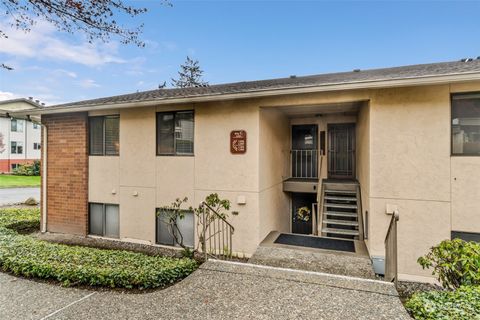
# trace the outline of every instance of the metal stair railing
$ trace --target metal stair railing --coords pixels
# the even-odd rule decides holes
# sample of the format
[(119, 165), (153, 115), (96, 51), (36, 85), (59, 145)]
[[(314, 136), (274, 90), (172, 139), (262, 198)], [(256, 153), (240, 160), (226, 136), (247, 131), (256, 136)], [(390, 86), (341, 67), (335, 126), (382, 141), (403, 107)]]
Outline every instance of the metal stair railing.
[(203, 235), (198, 238), (201, 246), (201, 250), (206, 260), (209, 258), (222, 259), (226, 260), (232, 258), (233, 254), (233, 239), (234, 227), (225, 219), (225, 215), (220, 214), (214, 209), (206, 203), (202, 202), (199, 207), (203, 209), (199, 217)]
[(359, 238), (360, 242), (364, 240), (365, 231), (364, 233), (365, 228), (364, 224), (363, 213), (362, 199), (361, 190), (360, 184), (358, 184), (356, 188), (357, 206), (357, 218), (358, 222)]
[(319, 175), (317, 168), (319, 161), (318, 150), (314, 149), (305, 149), (299, 150), (294, 149), (290, 150), (291, 158), (290, 156), (291, 168), (291, 178), (317, 178)]
[(398, 255), (397, 232), (397, 226), (399, 219), (399, 214), (397, 210), (395, 210), (392, 216), (385, 239), (385, 273), (384, 277), (386, 281), (394, 282), (396, 288), (398, 286)]

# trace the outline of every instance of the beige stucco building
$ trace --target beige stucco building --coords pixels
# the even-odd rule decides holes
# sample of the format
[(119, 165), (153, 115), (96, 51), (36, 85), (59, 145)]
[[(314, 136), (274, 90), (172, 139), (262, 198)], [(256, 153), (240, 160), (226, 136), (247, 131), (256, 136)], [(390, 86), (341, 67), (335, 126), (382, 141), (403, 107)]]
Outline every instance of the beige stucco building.
[[(234, 227), (233, 251), (249, 256), (270, 232), (310, 234), (321, 237), (352, 238), (364, 241), (371, 257), (382, 257), (385, 253), (384, 240), (393, 211), (399, 212), (398, 237), (399, 274), (401, 279), (429, 281), (430, 273), (421, 269), (416, 260), (432, 246), (452, 237), (480, 239), (480, 60), (454, 62), (271, 80), (182, 89), (164, 89), (55, 106), (28, 113), (17, 112), (16, 116), (41, 115), (44, 126), (44, 170), (42, 212), (42, 231), (88, 234), (155, 245), (165, 245), (170, 241), (157, 221), (156, 209), (169, 204), (179, 197), (188, 197), (190, 205), (196, 206), (211, 192), (229, 200), (239, 215), (228, 218)], [(231, 131), (246, 135), (245, 148), (236, 153), (232, 151)], [(184, 232), (191, 233), (191, 241), (198, 241), (193, 234), (194, 221), (189, 219)], [(60, 156), (73, 153), (72, 160), (57, 160)]]

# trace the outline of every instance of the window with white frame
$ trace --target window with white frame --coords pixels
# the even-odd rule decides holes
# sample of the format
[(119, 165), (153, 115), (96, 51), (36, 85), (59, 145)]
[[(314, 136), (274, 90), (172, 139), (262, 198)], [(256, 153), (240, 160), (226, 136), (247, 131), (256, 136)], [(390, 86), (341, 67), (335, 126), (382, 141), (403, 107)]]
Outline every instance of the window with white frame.
[(38, 129), (40, 127), (37, 123), (33, 123), (33, 129)]
[(41, 148), (41, 147), (40, 143), (38, 143), (34, 142), (33, 145), (33, 149), (36, 150), (40, 150)]
[(179, 111), (177, 112), (163, 112), (157, 113), (157, 155), (194, 155), (194, 111)]
[(13, 141), (11, 141), (11, 154), (23, 154), (23, 142)]
[(92, 235), (102, 236), (112, 238), (119, 238), (119, 206), (114, 204), (94, 203), (89, 203), (89, 234)]
[(16, 119), (11, 119), (11, 131), (14, 132), (23, 132), (24, 122), (24, 120)]

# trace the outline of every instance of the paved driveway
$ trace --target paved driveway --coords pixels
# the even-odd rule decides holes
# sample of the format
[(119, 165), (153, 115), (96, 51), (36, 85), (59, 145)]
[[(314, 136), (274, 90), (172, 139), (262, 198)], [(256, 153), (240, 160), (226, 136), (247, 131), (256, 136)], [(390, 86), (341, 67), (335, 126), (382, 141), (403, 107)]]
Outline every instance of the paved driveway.
[(40, 197), (40, 187), (26, 187), (24, 188), (0, 188), (0, 206), (11, 204), (21, 203), (30, 197), (32, 197), (39, 201)]
[(17, 278), (0, 272), (0, 314), (2, 319), (331, 319), (410, 319), (400, 302), (392, 285), (378, 281), (269, 267), (244, 264), (209, 261), (182, 282), (163, 290), (140, 294), (128, 294), (112, 291), (95, 291), (69, 288)]

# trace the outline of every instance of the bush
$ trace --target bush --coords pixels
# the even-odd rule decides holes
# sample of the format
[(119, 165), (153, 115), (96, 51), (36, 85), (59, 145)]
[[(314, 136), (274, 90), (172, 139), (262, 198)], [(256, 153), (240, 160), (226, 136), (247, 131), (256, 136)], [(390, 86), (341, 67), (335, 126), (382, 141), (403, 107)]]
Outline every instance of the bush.
[(38, 224), (39, 218), (39, 209), (5, 209), (0, 211), (0, 268), (16, 275), (61, 281), (64, 285), (84, 285), (142, 289), (162, 287), (175, 282), (187, 276), (197, 268), (196, 260), (185, 258), (180, 259), (155, 256), (148, 256), (144, 254), (118, 250), (107, 250), (50, 243), (36, 239), (27, 235), (20, 235), (17, 231), (19, 226)]
[(32, 163), (20, 164), (13, 170), (13, 174), (15, 175), (30, 176), (39, 176), (40, 174), (40, 160), (36, 160)]
[(416, 293), (409, 299), (405, 305), (407, 309), (415, 319), (426, 319), (463, 320), (480, 319), (480, 286), (463, 286), (455, 291), (432, 291)]
[(442, 241), (439, 245), (432, 248), (428, 254), (418, 259), (418, 262), (424, 269), (433, 267), (432, 274), (436, 276), (439, 281), (445, 288), (454, 289), (464, 285), (480, 285), (480, 243), (472, 242), (468, 242), (458, 239)]

